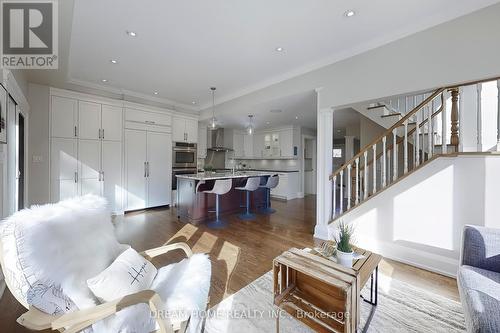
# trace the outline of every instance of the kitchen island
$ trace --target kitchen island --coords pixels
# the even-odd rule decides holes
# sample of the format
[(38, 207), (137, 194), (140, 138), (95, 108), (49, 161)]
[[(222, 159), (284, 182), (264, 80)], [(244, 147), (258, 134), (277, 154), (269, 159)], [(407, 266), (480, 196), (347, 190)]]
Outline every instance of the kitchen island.
[[(177, 213), (178, 217), (181, 221), (194, 224), (198, 224), (213, 219), (213, 213), (209, 213), (215, 206), (215, 194), (204, 194), (203, 191), (212, 189), (217, 179), (232, 179), (232, 189), (227, 193), (220, 196), (220, 212), (221, 216), (241, 212), (244, 208), (239, 207), (244, 204), (245, 191), (236, 190), (235, 187), (244, 186), (248, 177), (261, 177), (261, 184), (265, 184), (268, 177), (277, 174), (276, 172), (252, 171), (243, 171), (233, 172), (229, 171), (227, 172), (202, 173), (183, 175), (177, 175)], [(263, 205), (266, 196), (264, 187), (259, 189), (251, 193), (251, 198), (250, 202), (251, 210), (255, 211), (257, 207)]]

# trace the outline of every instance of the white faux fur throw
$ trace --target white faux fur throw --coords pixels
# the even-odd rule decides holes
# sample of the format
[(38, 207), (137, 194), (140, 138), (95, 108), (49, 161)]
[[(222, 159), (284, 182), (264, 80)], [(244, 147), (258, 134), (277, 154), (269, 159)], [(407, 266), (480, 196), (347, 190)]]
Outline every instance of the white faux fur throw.
[(61, 286), (65, 294), (81, 309), (94, 306), (97, 302), (85, 283), (87, 279), (97, 275), (110, 265), (116, 257), (129, 247), (118, 243), (115, 236), (110, 213), (106, 208), (107, 204), (105, 199), (94, 195), (87, 195), (52, 204), (32, 207), (19, 212), (9, 218), (9, 222), (15, 223), (15, 229), (18, 255), (22, 270), (31, 284), (36, 282), (53, 283)]

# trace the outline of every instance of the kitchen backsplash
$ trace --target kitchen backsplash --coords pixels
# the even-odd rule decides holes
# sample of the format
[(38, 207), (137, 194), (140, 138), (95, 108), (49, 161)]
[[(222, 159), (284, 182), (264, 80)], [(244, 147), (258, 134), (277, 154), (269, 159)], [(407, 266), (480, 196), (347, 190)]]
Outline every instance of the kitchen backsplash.
[[(289, 171), (296, 171), (300, 168), (299, 164), (300, 160), (270, 160), (266, 159), (258, 160), (239, 160), (235, 159), (236, 166), (240, 165), (245, 168), (250, 169), (276, 170)], [(226, 168), (232, 168), (232, 160), (226, 160)]]

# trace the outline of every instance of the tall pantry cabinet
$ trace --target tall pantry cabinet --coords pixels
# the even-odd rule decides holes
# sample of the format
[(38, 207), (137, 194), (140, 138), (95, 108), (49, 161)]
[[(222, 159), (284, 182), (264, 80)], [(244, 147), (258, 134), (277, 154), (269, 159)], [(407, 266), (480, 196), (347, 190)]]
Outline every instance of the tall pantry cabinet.
[(50, 104), (50, 157), (50, 169), (51, 201), (56, 202), (70, 197), (92, 193), (103, 196), (107, 199), (111, 210), (120, 213), (123, 209), (122, 168), (123, 107), (119, 105), (109, 105), (76, 98), (57, 95), (51, 95)]

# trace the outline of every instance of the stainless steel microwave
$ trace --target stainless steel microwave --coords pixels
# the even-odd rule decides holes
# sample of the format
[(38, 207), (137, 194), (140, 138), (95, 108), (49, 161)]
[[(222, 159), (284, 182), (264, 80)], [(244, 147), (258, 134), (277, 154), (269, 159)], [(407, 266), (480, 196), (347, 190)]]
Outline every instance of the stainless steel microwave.
[(197, 168), (197, 146), (195, 143), (175, 142), (173, 147), (173, 151), (172, 164), (173, 168)]

